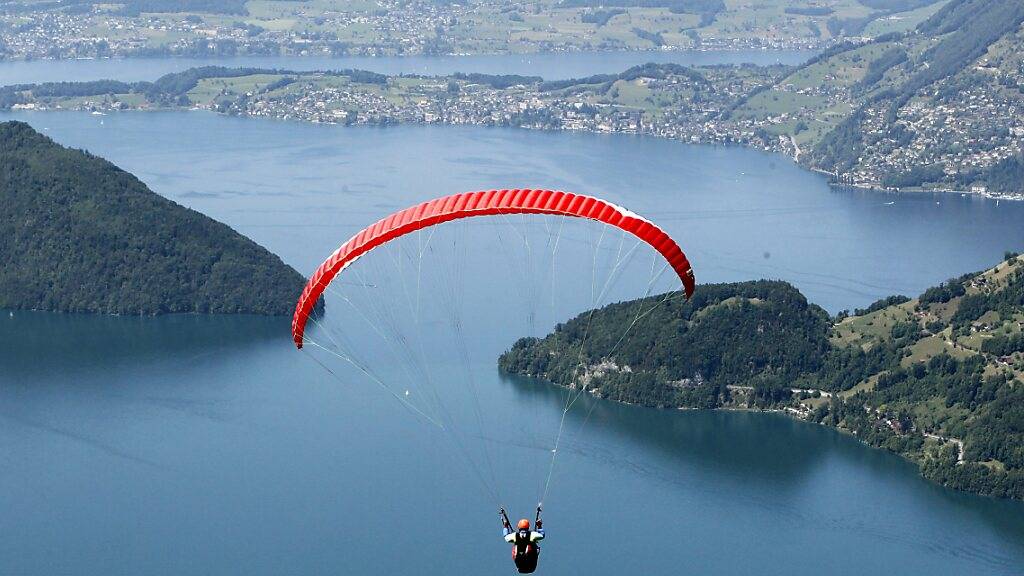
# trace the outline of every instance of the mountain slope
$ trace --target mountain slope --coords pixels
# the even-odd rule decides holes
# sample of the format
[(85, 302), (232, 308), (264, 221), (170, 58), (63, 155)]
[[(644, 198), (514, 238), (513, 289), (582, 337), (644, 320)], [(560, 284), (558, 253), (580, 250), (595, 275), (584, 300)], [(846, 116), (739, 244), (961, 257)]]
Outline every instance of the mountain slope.
[(951, 189), (1012, 193), (1024, 191), (1019, 175), (1024, 139), (1024, 129), (1019, 112), (1024, 105), (1024, 3), (1007, 0), (952, 0), (911, 32), (882, 35), (868, 43), (847, 43), (832, 48), (786, 76), (769, 89), (752, 96), (733, 113), (738, 118), (755, 118), (766, 123), (766, 143), (780, 136), (802, 149), (801, 163), (832, 174), (837, 182), (873, 187)]
[[(716, 407), (731, 400), (727, 385), (753, 385), (768, 373), (791, 380), (820, 369), (829, 346), (830, 318), (819, 306), (812, 305), (791, 285), (773, 280), (727, 284), (702, 285), (689, 301), (669, 301), (654, 308), (661, 296), (641, 301), (614, 304), (559, 325), (555, 332), (543, 339), (529, 338), (520, 340), (498, 362), (504, 371), (544, 378), (566, 386), (584, 385), (592, 393), (615, 400), (658, 406)], [(622, 327), (629, 325), (640, 304), (654, 309), (621, 341)]]
[[(966, 191), (1007, 198), (1024, 198), (1024, 7), (1024, 2), (1005, 0), (946, 0), (924, 6), (934, 11), (918, 25), (870, 38), (856, 37), (829, 48), (800, 66), (729, 65), (688, 67), (670, 64), (646, 64), (620, 73), (546, 82), (534, 76), (455, 75), (434, 77), (408, 75), (390, 76), (357, 71), (307, 72), (206, 67), (168, 75), (154, 82), (127, 83), (106, 81), (8, 86), (0, 88), (0, 108), (103, 110), (202, 108), (228, 114), (344, 124), (430, 123), (492, 125), (653, 135), (697, 143), (740, 144), (786, 153), (805, 166), (830, 174), (834, 183), (884, 189)], [(848, 14), (842, 27), (859, 26), (860, 16)], [(918, 1), (894, 3), (913, 11)]]
[(989, 270), (948, 281), (914, 299), (892, 296), (850, 316), (844, 312), (832, 320), (785, 282), (761, 282), (700, 286), (691, 302), (658, 307), (635, 330), (627, 347), (616, 341), (636, 302), (616, 304), (566, 322), (544, 339), (523, 338), (498, 360), (501, 370), (542, 378), (611, 399), (660, 407), (734, 407), (783, 409), (802, 418), (849, 431), (866, 443), (893, 451), (919, 464), (924, 475), (945, 485), (984, 494), (1024, 499), (1024, 259), (1010, 254), (1008, 260)]
[(135, 177), (104, 160), (81, 151), (64, 148), (20, 121), (0, 124), (0, 270), (0, 308), (129, 314), (156, 314), (181, 312), (289, 315), (305, 281), (302, 276), (271, 253), (226, 226), (153, 193)]

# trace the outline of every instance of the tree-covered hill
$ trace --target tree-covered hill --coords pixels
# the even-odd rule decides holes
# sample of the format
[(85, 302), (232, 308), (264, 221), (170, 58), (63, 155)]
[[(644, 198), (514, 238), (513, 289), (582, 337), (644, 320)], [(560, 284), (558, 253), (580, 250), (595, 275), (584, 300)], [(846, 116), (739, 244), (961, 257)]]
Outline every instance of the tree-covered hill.
[(538, 377), (614, 400), (660, 407), (718, 408), (735, 407), (783, 409), (802, 418), (849, 431), (868, 444), (890, 450), (918, 463), (924, 476), (951, 487), (991, 495), (1024, 499), (1024, 259), (1011, 254), (1006, 261), (987, 271), (963, 276), (926, 291), (918, 298), (890, 297), (852, 315), (844, 312), (832, 319), (786, 283), (766, 281), (700, 286), (691, 302), (661, 305), (622, 345), (618, 340), (637, 308), (637, 302), (619, 303), (568, 321), (544, 339), (528, 338), (520, 340), (498, 360), (501, 370)]
[(65, 148), (20, 122), (0, 123), (0, 262), (0, 308), (124, 314), (215, 313), (290, 314), (305, 281), (302, 276), (271, 253), (225, 225), (155, 194), (134, 176), (87, 152)]
[[(730, 400), (726, 385), (749, 385), (769, 372), (791, 380), (820, 369), (829, 344), (830, 317), (822, 308), (811, 304), (792, 286), (783, 282), (761, 281), (745, 283), (702, 285), (690, 301), (671, 300), (659, 305), (660, 295), (641, 302), (617, 303), (559, 325), (555, 332), (544, 339), (528, 338), (520, 340), (499, 361), (504, 371), (545, 378), (566, 386), (585, 381), (589, 391), (611, 399), (655, 406), (717, 407)], [(627, 338), (623, 338), (623, 326), (629, 326), (640, 305), (654, 310), (632, 329)]]

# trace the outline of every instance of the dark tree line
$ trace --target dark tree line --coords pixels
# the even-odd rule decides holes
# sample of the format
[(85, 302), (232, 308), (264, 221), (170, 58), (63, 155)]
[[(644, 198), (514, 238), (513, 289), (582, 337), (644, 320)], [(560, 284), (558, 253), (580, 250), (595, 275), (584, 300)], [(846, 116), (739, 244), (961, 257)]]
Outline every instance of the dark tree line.
[(626, 10), (620, 9), (610, 9), (608, 10), (596, 10), (582, 14), (580, 19), (584, 23), (589, 23), (594, 24), (598, 27), (601, 27), (607, 24), (610, 19), (618, 15), (624, 14)]
[(505, 89), (513, 86), (522, 85), (533, 85), (541, 82), (542, 78), (535, 76), (509, 75), (497, 75), (478, 73), (464, 73), (456, 72), (451, 77), (457, 80), (461, 80), (472, 83), (486, 85), (496, 89)]
[(830, 7), (826, 6), (806, 6), (802, 7), (786, 7), (784, 11), (787, 14), (809, 16), (825, 16), (833, 14), (834, 10)]
[(725, 10), (724, 0), (561, 0), (559, 5), (563, 7), (622, 8), (640, 7), (645, 8), (667, 8), (674, 13), (689, 13), (694, 14), (717, 13)]
[(864, 309), (855, 309), (854, 315), (861, 316), (886, 308), (908, 302), (911, 298), (901, 295), (895, 295), (877, 300)]
[(290, 315), (305, 278), (274, 255), (227, 226), (151, 192), (138, 179), (106, 161), (82, 151), (65, 149), (21, 122), (0, 123), (0, 261), (0, 308), (129, 314), (155, 314), (179, 312)]
[(593, 364), (611, 356), (618, 365), (631, 367), (629, 372), (611, 372), (591, 383), (603, 395), (636, 403), (658, 406), (673, 405), (713, 408), (728, 400), (726, 385), (754, 386), (756, 382), (767, 385), (769, 377), (788, 382), (821, 369), (827, 353), (830, 319), (825, 311), (809, 303), (794, 287), (782, 282), (760, 281), (734, 284), (703, 285), (688, 302), (668, 302), (659, 306), (631, 331), (629, 338), (622, 339), (622, 328), (629, 325), (640, 306), (651, 307), (662, 297), (611, 305), (595, 312), (592, 320), (587, 314), (558, 326), (553, 334), (544, 339), (529, 338), (518, 341), (500, 360), (500, 367), (509, 372), (538, 376), (569, 386), (581, 373), (576, 354), (551, 354), (556, 351), (575, 350), (583, 343), (583, 364)]
[(122, 7), (121, 14), (128, 16), (138, 16), (143, 13), (178, 13), (193, 12), (215, 14), (248, 15), (248, 11), (245, 6), (246, 0), (121, 0)]
[(619, 74), (600, 74), (582, 78), (542, 82), (539, 87), (539, 91), (551, 91), (560, 90), (582, 85), (588, 85), (605, 84), (609, 86), (617, 80), (630, 81), (643, 78), (663, 79), (671, 75), (676, 76), (683, 76), (692, 81), (704, 84), (709, 83), (705, 77), (698, 71), (688, 67), (672, 63), (661, 64), (651, 63), (634, 66)]
[[(187, 93), (196, 87), (201, 80), (215, 78), (234, 78), (260, 74), (274, 75), (295, 73), (287, 70), (252, 68), (231, 68), (219, 66), (203, 66), (165, 75), (152, 82), (143, 81), (131, 83), (109, 80), (78, 82), (53, 82), (37, 84), (25, 84), (0, 87), (0, 108), (8, 108), (27, 101), (25, 95), (30, 93), (35, 98), (46, 98), (98, 96), (130, 93), (143, 94), (149, 101), (164, 105), (188, 105)], [(325, 74), (348, 77), (354, 82), (369, 84), (385, 85), (389, 78), (385, 75), (365, 70), (343, 69), (323, 72)], [(284, 78), (271, 84), (279, 88), (293, 82), (293, 78)], [(498, 82), (505, 77), (489, 77), (491, 81)], [(540, 78), (526, 77), (539, 82)]]
[(877, 58), (870, 62), (864, 76), (858, 83), (858, 88), (863, 89), (867, 89), (875, 85), (884, 75), (887, 71), (907, 61), (908, 55), (905, 49), (901, 47), (894, 47), (887, 50)]
[[(601, 397), (655, 407), (717, 408), (729, 404), (766, 408), (793, 405), (793, 388), (812, 388), (838, 393), (810, 413), (814, 421), (847, 429), (869, 445), (896, 452), (920, 464), (923, 475), (944, 485), (1002, 497), (1024, 498), (1024, 383), (1013, 379), (1009, 371), (992, 371), (992, 357), (1024, 352), (1024, 334), (1002, 334), (984, 341), (981, 352), (960, 359), (943, 352), (923, 362), (906, 363), (917, 342), (950, 326), (957, 337), (985, 314), (995, 311), (1000, 318), (1013, 318), (1024, 310), (1024, 270), (1004, 278), (998, 290), (968, 293), (965, 286), (978, 276), (970, 273), (925, 291), (916, 304), (918, 310), (958, 300), (952, 317), (929, 322), (924, 330), (917, 320), (893, 322), (881, 337), (872, 337), (868, 345), (831, 343), (832, 319), (787, 283), (764, 281), (700, 286), (689, 302), (674, 301), (656, 309), (623, 340), (622, 331), (640, 309), (649, 309), (660, 297), (610, 305), (560, 324), (547, 338), (523, 338), (498, 360), (502, 370), (546, 379), (565, 386), (583, 386)], [(944, 449), (926, 441), (925, 433), (937, 432), (963, 440), (963, 463), (948, 443)], [(905, 296), (892, 296), (855, 312), (860, 316), (909, 302)]]

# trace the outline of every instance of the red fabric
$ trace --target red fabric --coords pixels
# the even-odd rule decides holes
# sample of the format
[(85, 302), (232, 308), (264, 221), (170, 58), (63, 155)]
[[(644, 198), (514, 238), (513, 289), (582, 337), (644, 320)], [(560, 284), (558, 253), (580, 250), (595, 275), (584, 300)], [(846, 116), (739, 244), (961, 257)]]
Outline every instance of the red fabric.
[(570, 216), (591, 219), (622, 229), (651, 245), (665, 258), (681, 280), (688, 298), (693, 294), (695, 282), (691, 266), (679, 246), (663, 231), (652, 223), (615, 205), (596, 198), (561, 191), (522, 189), (509, 190), (496, 190), (462, 193), (431, 200), (392, 214), (356, 234), (331, 255), (312, 275), (297, 303), (292, 325), (293, 340), (298, 348), (302, 348), (304, 331), (307, 319), (326, 287), (338, 273), (365, 253), (397, 237), (437, 224), (463, 218), (504, 214), (545, 214)]

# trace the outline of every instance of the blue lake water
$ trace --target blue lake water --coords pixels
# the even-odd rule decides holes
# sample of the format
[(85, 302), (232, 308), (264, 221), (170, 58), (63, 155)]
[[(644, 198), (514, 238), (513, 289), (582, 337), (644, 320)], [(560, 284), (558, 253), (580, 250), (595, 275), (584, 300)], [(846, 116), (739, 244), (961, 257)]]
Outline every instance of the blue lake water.
[[(335, 381), (290, 345), (287, 318), (113, 318), (19, 312), (0, 321), (0, 574), (480, 574), (513, 569), (498, 535), (494, 506), (437, 432), (373, 386)], [(414, 202), (455, 191), (520, 186), (560, 188), (609, 198), (657, 221), (684, 246), (702, 283), (768, 277), (788, 280), (830, 311), (859, 306), (891, 293), (913, 294), (948, 277), (993, 265), (1005, 251), (1024, 248), (1023, 206), (955, 195), (891, 195), (835, 189), (783, 157), (738, 148), (704, 147), (646, 138), (449, 127), (351, 128), (223, 117), (207, 113), (45, 114), (0, 114), (28, 122), (63, 144), (89, 149), (137, 175), (157, 192), (227, 223), (272, 250), (305, 274), (361, 226)], [(775, 415), (655, 411), (587, 399), (568, 416), (571, 434), (547, 500), (549, 535), (541, 565), (546, 574), (863, 574), (897, 569), (912, 574), (1020, 574), (1024, 559), (1024, 505), (951, 492), (921, 480), (913, 466), (833, 431)], [(474, 344), (474, 366), (487, 421), (473, 444), (494, 453), (505, 500), (515, 515), (528, 514), (562, 408), (560, 391), (541, 383), (499, 377), (493, 358), (520, 335), (521, 320), (494, 308), (473, 318), (485, 338)], [(470, 277), (470, 288), (492, 290), (493, 278)], [(454, 381), (440, 384), (457, 400)]]
[[(814, 302), (833, 312), (897, 293), (915, 295), (947, 278), (994, 265), (1006, 251), (1024, 249), (1024, 203), (1001, 202), (956, 194), (890, 194), (829, 188), (824, 177), (799, 168), (783, 157), (736, 147), (695, 146), (654, 138), (479, 128), (430, 127), (354, 128), (225, 117), (207, 113), (124, 113), (98, 117), (84, 113), (5, 113), (0, 119), (21, 119), (66, 145), (88, 149), (137, 175), (158, 193), (225, 222), (269, 248), (304, 273), (310, 273), (328, 251), (368, 222), (418, 201), (448, 193), (498, 187), (548, 187), (598, 195), (650, 216), (682, 243), (702, 282), (774, 278), (792, 281)], [(310, 241), (325, 250), (309, 251)]]
[(125, 81), (155, 80), (161, 75), (200, 66), (257, 67), (300, 71), (355, 68), (390, 74), (447, 75), (455, 72), (534, 75), (549, 79), (564, 79), (625, 70), (632, 66), (649, 62), (695, 65), (752, 63), (761, 65), (784, 64), (799, 64), (814, 55), (811, 51), (789, 51), (746, 50), (713, 52), (701, 51), (589, 52), (461, 56), (351, 57), (273, 57), (121, 59), (7, 61), (0, 62), (0, 85), (55, 81), (113, 79)]

